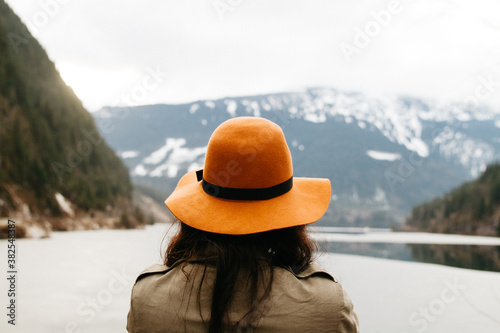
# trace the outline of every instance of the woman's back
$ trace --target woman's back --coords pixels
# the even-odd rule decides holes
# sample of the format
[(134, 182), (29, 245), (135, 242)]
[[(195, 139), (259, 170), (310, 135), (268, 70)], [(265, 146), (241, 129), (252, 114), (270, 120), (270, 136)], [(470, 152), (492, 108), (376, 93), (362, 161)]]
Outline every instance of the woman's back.
[(251, 117), (237, 117), (224, 122), (213, 133), (208, 144), (204, 169), (187, 173), (180, 179), (176, 188), (164, 203), (180, 222), (180, 230), (170, 241), (163, 266), (155, 266), (141, 275), (134, 287), (127, 329), (131, 332), (207, 332), (211, 333), (234, 332), (357, 332), (358, 321), (349, 298), (337, 281), (311, 261), (316, 246), (307, 233), (306, 226), (320, 219), (327, 209), (331, 198), (331, 187), (329, 179), (295, 177), (290, 153), (283, 132), (279, 126), (266, 119)]
[[(350, 299), (340, 284), (329, 274), (313, 262), (302, 272), (295, 274), (292, 270), (278, 267), (274, 268), (274, 276), (271, 291), (255, 308), (252, 313), (247, 313), (249, 306), (249, 273), (242, 270), (236, 283), (233, 298), (228, 309), (229, 323), (225, 331), (235, 332), (357, 332), (357, 319)], [(138, 278), (133, 290), (131, 308), (129, 315), (127, 329), (131, 332), (207, 332), (212, 298), (212, 291), (216, 272), (215, 267), (194, 263), (185, 265), (178, 265), (172, 268), (162, 265), (154, 265), (144, 271)], [(200, 290), (201, 279), (204, 275), (204, 281)]]

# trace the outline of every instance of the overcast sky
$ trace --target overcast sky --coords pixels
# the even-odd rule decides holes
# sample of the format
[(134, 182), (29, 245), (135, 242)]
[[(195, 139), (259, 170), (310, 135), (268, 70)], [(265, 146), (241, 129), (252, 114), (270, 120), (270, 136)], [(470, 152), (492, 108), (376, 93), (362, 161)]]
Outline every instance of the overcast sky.
[(400, 93), (417, 97), (461, 101), (472, 96), (479, 102), (491, 105), (500, 111), (500, 1), (494, 0), (365, 0), (192, 0), (165, 1), (153, 0), (6, 0), (48, 52), (67, 84), (72, 87), (89, 111), (95, 111), (104, 106), (186, 102), (195, 100), (303, 89), (312, 86), (326, 86), (348, 91), (379, 93)]

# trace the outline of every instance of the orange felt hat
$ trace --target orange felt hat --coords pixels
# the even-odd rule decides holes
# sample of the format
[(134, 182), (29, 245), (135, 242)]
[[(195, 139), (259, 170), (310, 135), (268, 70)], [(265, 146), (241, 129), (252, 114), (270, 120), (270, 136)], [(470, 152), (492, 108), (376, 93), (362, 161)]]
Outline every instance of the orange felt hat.
[(313, 223), (321, 218), (327, 210), (331, 195), (331, 187), (329, 179), (293, 177), (292, 162), (291, 155), (281, 128), (276, 124), (263, 118), (253, 117), (237, 117), (224, 122), (214, 131), (209, 141), (203, 170), (189, 172), (181, 178), (173, 193), (166, 199), (165, 203), (172, 213), (182, 222), (196, 229), (214, 233), (239, 235), (256, 233)]

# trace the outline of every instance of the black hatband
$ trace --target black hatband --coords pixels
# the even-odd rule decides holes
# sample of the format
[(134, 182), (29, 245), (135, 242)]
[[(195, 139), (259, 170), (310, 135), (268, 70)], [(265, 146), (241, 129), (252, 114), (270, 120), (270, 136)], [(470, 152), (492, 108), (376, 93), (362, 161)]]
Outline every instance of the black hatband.
[(198, 181), (202, 180), (202, 187), (205, 192), (210, 195), (218, 198), (234, 200), (264, 200), (271, 199), (286, 193), (292, 189), (293, 185), (293, 176), (281, 183), (271, 187), (265, 188), (234, 188), (224, 187), (209, 183), (203, 177), (203, 170), (199, 170), (196, 172)]

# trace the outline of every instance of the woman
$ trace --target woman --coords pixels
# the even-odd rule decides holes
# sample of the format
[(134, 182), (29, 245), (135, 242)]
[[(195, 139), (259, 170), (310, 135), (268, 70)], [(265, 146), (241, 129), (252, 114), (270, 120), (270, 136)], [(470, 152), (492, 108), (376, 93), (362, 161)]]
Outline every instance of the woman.
[(209, 140), (204, 169), (183, 175), (173, 193), (164, 202), (180, 222), (179, 232), (171, 240), (166, 252), (164, 265), (154, 265), (142, 272), (134, 285), (127, 325), (128, 332), (358, 332), (358, 320), (349, 297), (337, 280), (311, 260), (316, 244), (308, 237), (305, 226), (320, 219), (328, 207), (331, 195), (331, 187), (328, 179), (301, 178), (293, 177), (291, 155), (280, 127), (264, 118), (241, 117), (228, 120), (216, 129)]

